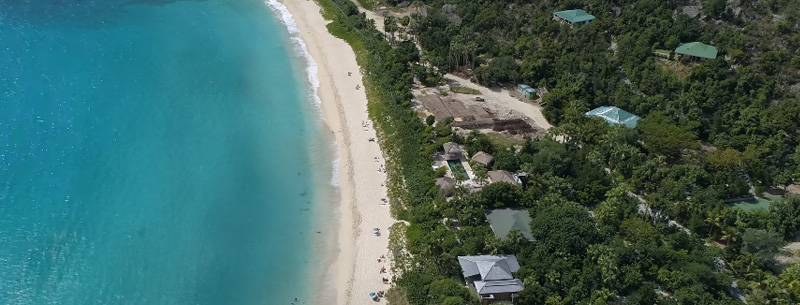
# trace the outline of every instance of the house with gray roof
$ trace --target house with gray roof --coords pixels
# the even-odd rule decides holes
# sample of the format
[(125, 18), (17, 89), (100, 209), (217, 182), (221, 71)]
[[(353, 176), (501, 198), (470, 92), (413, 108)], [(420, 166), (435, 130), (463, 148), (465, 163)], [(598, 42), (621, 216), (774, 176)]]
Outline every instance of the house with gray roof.
[(458, 259), (462, 269), (462, 273), (466, 282), (480, 298), (483, 304), (505, 301), (515, 302), (518, 297), (517, 293), (523, 290), (524, 286), (521, 280), (513, 278), (513, 273), (517, 272), (520, 267), (515, 255), (480, 255), (478, 256), (459, 256)]
[(513, 230), (518, 230), (527, 240), (534, 240), (530, 227), (531, 218), (527, 209), (497, 209), (495, 210), (490, 210), (486, 216), (494, 233), (498, 238), (503, 239)]

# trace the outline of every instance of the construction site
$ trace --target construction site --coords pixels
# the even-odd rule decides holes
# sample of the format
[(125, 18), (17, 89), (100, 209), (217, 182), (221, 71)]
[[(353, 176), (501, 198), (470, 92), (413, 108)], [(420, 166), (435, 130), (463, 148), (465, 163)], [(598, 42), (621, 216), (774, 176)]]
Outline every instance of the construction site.
[[(532, 119), (500, 103), (495, 99), (481, 95), (455, 93), (449, 90), (449, 86), (435, 88), (427, 88), (414, 90), (415, 102), (418, 111), (426, 116), (433, 115), (437, 121), (449, 117), (453, 117), (453, 126), (467, 130), (475, 130), (499, 132), (529, 137), (539, 137), (544, 133), (545, 128), (538, 127)], [(441, 94), (446, 91), (446, 95)]]

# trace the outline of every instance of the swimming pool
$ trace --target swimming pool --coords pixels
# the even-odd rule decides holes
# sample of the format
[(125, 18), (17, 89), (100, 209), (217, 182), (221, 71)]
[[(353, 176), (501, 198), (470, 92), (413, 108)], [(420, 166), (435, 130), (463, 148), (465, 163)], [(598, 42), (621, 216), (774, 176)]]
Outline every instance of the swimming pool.
[(469, 177), (464, 167), (461, 163), (460, 161), (448, 160), (447, 162), (452, 172), (455, 179), (459, 181), (464, 181), (469, 179)]

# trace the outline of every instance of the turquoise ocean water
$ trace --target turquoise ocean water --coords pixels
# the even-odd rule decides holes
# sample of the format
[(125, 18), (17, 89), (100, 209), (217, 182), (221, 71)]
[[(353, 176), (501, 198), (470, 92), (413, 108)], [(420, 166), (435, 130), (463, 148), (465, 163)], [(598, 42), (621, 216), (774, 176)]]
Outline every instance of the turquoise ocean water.
[(0, 0), (0, 304), (81, 304), (288, 304), (296, 297), (306, 302), (314, 229), (312, 220), (316, 205), (330, 179), (330, 166), (314, 102), (308, 98), (310, 84), (305, 75), (302, 56), (296, 54), (288, 30), (263, 0)]

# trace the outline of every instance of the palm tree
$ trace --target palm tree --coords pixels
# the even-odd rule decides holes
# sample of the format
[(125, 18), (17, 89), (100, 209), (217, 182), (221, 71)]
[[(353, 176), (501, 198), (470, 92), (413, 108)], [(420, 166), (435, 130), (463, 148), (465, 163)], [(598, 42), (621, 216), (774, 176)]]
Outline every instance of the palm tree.
[(725, 245), (729, 245), (731, 241), (732, 242), (738, 241), (737, 240), (738, 232), (734, 226), (727, 226), (722, 230), (720, 240), (725, 242)]
[(705, 223), (709, 225), (709, 235), (711, 239), (716, 239), (717, 237), (717, 231), (720, 227), (720, 224), (721, 218), (718, 214), (717, 216), (708, 216), (705, 221)]
[(490, 255), (494, 255), (498, 254), (500, 249), (502, 246), (502, 240), (501, 240), (494, 235), (490, 235), (486, 240), (485, 244), (484, 245), (484, 251), (488, 251)]
[(475, 175), (476, 180), (480, 185), (484, 185), (488, 178), (488, 172), (486, 168), (483, 165), (479, 164), (475, 164), (472, 168)]
[(398, 29), (399, 27), (397, 23), (397, 20), (394, 16), (386, 14), (384, 21), (384, 31), (390, 34), (390, 42), (393, 47), (395, 44), (395, 33)]
[(796, 263), (785, 270), (780, 276), (781, 282), (787, 291), (796, 297), (799, 302), (800, 300), (800, 263)]

